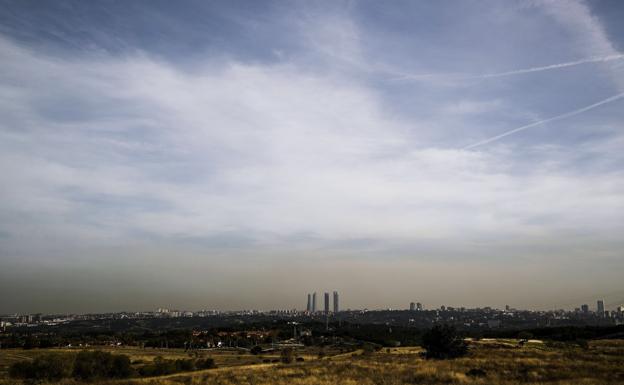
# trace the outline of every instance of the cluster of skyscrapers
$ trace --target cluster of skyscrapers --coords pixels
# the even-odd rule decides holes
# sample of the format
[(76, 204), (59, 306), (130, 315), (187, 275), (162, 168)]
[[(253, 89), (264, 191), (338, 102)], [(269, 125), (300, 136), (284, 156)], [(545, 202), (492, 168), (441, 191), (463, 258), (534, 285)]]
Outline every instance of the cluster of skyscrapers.
[[(319, 311), (317, 307), (317, 293), (315, 292), (311, 294), (309, 292), (307, 295), (307, 304), (306, 311), (310, 313), (316, 313)], [(328, 292), (324, 292), (324, 307), (323, 311), (325, 315), (330, 313), (330, 296)], [(339, 295), (337, 291), (333, 291), (333, 313), (339, 313)]]
[[(604, 316), (605, 314), (605, 310), (604, 301), (602, 300), (597, 300), (596, 313), (600, 316)], [(585, 304), (583, 304), (580, 309), (576, 310), (579, 311), (583, 313), (588, 313), (590, 312), (589, 307), (589, 305)]]
[(410, 308), (409, 306), (410, 311), (421, 311), (423, 310), (423, 306), (419, 301), (418, 303), (410, 302)]

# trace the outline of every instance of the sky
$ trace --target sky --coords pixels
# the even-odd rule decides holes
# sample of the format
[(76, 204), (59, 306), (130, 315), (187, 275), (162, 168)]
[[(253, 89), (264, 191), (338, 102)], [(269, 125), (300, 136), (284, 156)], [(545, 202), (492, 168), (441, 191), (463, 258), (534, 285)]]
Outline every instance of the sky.
[(68, 1), (0, 0), (0, 313), (136, 311), (165, 307), (181, 309), (303, 309), (307, 293), (339, 291), (343, 308), (406, 308), (412, 300), (426, 306), (505, 306), (535, 309), (572, 308), (604, 298), (608, 309), (624, 303), (624, 65), (624, 4), (618, 0), (520, 1), (139, 1)]

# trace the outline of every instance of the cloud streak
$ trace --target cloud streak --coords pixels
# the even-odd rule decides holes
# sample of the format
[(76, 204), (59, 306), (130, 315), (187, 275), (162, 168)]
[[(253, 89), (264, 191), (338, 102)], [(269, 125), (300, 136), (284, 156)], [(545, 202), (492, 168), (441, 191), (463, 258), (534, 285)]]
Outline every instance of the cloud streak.
[(485, 79), (512, 76), (558, 69), (576, 66), (584, 64), (593, 63), (607, 62), (624, 59), (624, 54), (613, 54), (615, 55), (596, 56), (573, 61), (549, 65), (528, 68), (496, 73), (476, 74), (450, 74), (436, 73), (417, 75), (405, 74), (389, 79), (392, 80), (422, 80), (434, 78), (447, 78), (451, 80), (466, 80)]

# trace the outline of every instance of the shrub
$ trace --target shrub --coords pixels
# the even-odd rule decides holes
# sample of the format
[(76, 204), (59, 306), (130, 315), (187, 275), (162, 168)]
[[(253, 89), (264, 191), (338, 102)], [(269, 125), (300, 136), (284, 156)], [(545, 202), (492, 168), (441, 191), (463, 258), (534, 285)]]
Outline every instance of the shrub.
[(578, 339), (575, 342), (581, 349), (585, 350), (589, 350), (590, 346), (588, 341), (584, 339)]
[(467, 376), (477, 378), (482, 378), (487, 376), (487, 372), (485, 370), (478, 368), (473, 368), (466, 372), (466, 374)]
[(256, 345), (250, 349), (250, 353), (254, 355), (257, 355), (262, 353), (262, 348), (260, 346)]
[(281, 351), (280, 358), (281, 362), (284, 363), (288, 364), (293, 362), (294, 358), (294, 352), (292, 348), (286, 348)]
[(533, 334), (530, 332), (526, 331), (522, 331), (518, 333), (518, 339), (526, 341), (533, 338)]
[(436, 325), (422, 336), (423, 346), (426, 350), (426, 358), (443, 359), (449, 359), (464, 356), (467, 352), (467, 346), (463, 339), (458, 335), (456, 330), (454, 327), (447, 325)]
[(371, 344), (370, 343), (366, 343), (362, 345), (363, 354), (366, 355), (370, 355), (375, 351), (375, 347)]
[(195, 365), (195, 361), (192, 359), (179, 359), (175, 361), (176, 372), (185, 371), (192, 371), (196, 369)]
[(201, 359), (197, 360), (196, 365), (197, 369), (211, 369), (216, 367), (216, 365), (214, 359), (210, 358), (204, 358), (206, 359)]
[(297, 357), (296, 360), (298, 362), (303, 362), (306, 360), (302, 357)]

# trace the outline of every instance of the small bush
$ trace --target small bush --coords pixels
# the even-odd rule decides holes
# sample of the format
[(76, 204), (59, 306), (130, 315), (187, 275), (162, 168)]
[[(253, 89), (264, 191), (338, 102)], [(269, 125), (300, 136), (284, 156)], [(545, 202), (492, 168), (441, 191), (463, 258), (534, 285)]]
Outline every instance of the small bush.
[(467, 376), (475, 378), (482, 378), (487, 376), (487, 372), (485, 370), (478, 368), (473, 368), (466, 372), (466, 374)]
[(581, 349), (585, 350), (589, 350), (590, 346), (588, 341), (584, 339), (578, 339), (575, 342)]
[(176, 370), (177, 372), (186, 371), (192, 371), (196, 369), (195, 362), (193, 359), (177, 359), (175, 362)]
[(262, 348), (260, 346), (256, 345), (250, 349), (250, 353), (254, 355), (257, 355), (262, 353)]
[(196, 365), (197, 369), (211, 369), (216, 367), (216, 365), (214, 359), (210, 358), (204, 358), (206, 359), (201, 359), (197, 360)]
[(518, 339), (526, 341), (533, 338), (533, 334), (530, 332), (526, 331), (522, 331), (518, 333)]
[(281, 362), (287, 364), (292, 363), (294, 360), (294, 352), (292, 348), (286, 348), (281, 351), (280, 358)]
[(376, 351), (375, 346), (369, 343), (366, 343), (362, 345), (363, 354), (366, 355), (370, 355)]

